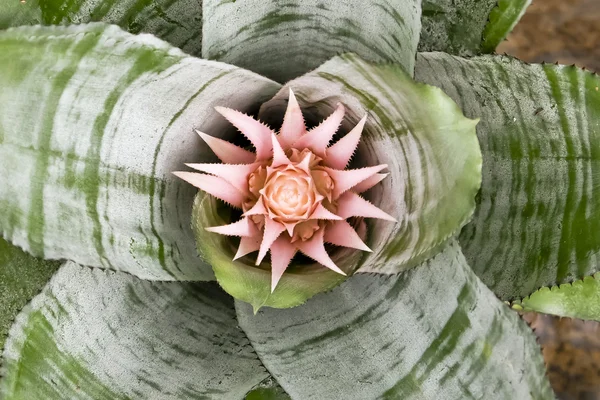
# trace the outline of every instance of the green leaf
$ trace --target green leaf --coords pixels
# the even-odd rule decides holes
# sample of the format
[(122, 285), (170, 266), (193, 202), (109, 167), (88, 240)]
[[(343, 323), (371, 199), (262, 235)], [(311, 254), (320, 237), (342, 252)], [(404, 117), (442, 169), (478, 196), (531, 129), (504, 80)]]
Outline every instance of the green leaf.
[(42, 0), (4, 0), (0, 10), (0, 29), (25, 25), (62, 25), (79, 24), (93, 22), (103, 22), (118, 25), (131, 33), (151, 33), (190, 54), (200, 56), (202, 49), (202, 0)]
[(62, 262), (43, 261), (35, 258), (25, 253), (20, 249), (8, 243), (0, 237), (0, 349), (3, 348), (7, 333), (14, 319), (18, 313), (44, 286), (59, 267)]
[(37, 256), (49, 259), (70, 259), (84, 265), (125, 271), (142, 278), (168, 280), (203, 280), (215, 278), (210, 268), (198, 258), (191, 228), (191, 210), (195, 189), (170, 173), (184, 167), (183, 162), (217, 160), (195, 132), (194, 127), (220, 137), (232, 133), (226, 121), (212, 109), (217, 105), (251, 111), (278, 90), (279, 85), (249, 72), (224, 64), (196, 59), (150, 36), (132, 36), (113, 26), (91, 24), (71, 27), (24, 27), (0, 32), (0, 199), (0, 234)]
[(422, 9), (422, 30), (418, 50), (422, 52), (427, 51), (440, 51), (465, 56), (479, 53), (482, 43), (484, 30), (491, 12), (499, 0), (423, 0)]
[(538, 312), (556, 315), (563, 317), (569, 317), (588, 320), (600, 321), (600, 273), (596, 273), (595, 275), (586, 277), (582, 280), (551, 287), (543, 287), (522, 300), (518, 300), (513, 303), (513, 308), (521, 310)]
[(499, 0), (497, 6), (491, 11), (488, 23), (483, 34), (483, 41), (481, 49), (484, 53), (493, 53), (498, 45), (505, 39), (524, 14), (531, 3), (531, 0)]
[[(244, 257), (237, 260), (233, 260), (237, 247), (231, 237), (220, 235), (206, 231), (205, 227), (224, 225), (231, 222), (230, 208), (213, 197), (200, 192), (197, 196), (194, 203), (192, 224), (201, 256), (212, 266), (218, 281), (222, 288), (234, 297), (251, 304), (257, 310), (264, 306), (279, 308), (287, 308), (297, 306), (316, 294), (333, 288), (347, 278), (318, 264), (300, 265), (291, 265), (281, 279), (273, 293), (271, 293), (271, 264), (265, 261), (259, 266), (255, 266), (255, 259), (250, 257)], [(345, 271), (350, 272), (362, 254), (348, 249), (335, 254), (331, 257), (337, 265)]]
[(0, 383), (0, 396), (4, 399), (93, 399), (98, 400), (184, 398), (221, 399), (239, 399), (268, 376), (236, 322), (232, 299), (212, 283), (148, 282), (126, 274), (87, 268), (69, 262), (63, 266), (40, 295), (19, 315), (7, 341), (4, 353), (5, 364)]
[(259, 387), (255, 388), (246, 395), (245, 400), (289, 400), (291, 399), (287, 393), (281, 387), (271, 376), (267, 379), (259, 384)]
[(532, 332), (520, 318), (493, 295), (469, 268), (457, 245), (454, 241), (446, 250), (424, 265), (402, 274), (390, 276), (360, 274), (352, 277), (331, 292), (314, 297), (303, 306), (292, 310), (262, 309), (255, 316), (247, 304), (235, 301), (239, 321), (264, 364), (291, 397), (301, 399), (326, 399), (332, 397), (343, 399), (456, 399), (475, 398), (554, 399), (546, 378), (542, 356)]
[(333, 59), (312, 72), (287, 84), (273, 99), (262, 106), (259, 116), (273, 126), (280, 124), (287, 104), (288, 90), (292, 87), (309, 121), (316, 121), (332, 112), (338, 102), (342, 102), (347, 110), (346, 132), (367, 113), (368, 117), (356, 159), (366, 165), (388, 164), (389, 175), (367, 195), (374, 203), (397, 219), (398, 223), (374, 219), (367, 220), (368, 230), (366, 243), (374, 252), (366, 254), (352, 267), (352, 271), (360, 267), (360, 272), (395, 273), (411, 268), (437, 253), (460, 229), (470, 218), (475, 207), (475, 196), (480, 186), (481, 176), (481, 155), (475, 132), (476, 121), (465, 118), (455, 103), (437, 88), (415, 82), (397, 65), (368, 63), (352, 53)]
[(540, 287), (569, 282), (594, 273), (600, 269), (600, 121), (600, 77), (577, 68), (554, 65), (528, 65), (509, 57), (485, 56), (467, 60), (438, 53), (418, 55), (417, 79), (439, 86), (460, 104), (467, 116), (481, 118), (477, 131), (483, 154), (483, 182), (474, 219), (461, 233), (460, 240), (465, 256), (476, 273), (501, 299), (508, 300), (529, 295)]
[(349, 0), (324, 1), (320, 0), (240, 0), (236, 1), (204, 0), (203, 5), (204, 20), (203, 27), (203, 57), (233, 64), (251, 70), (280, 82), (295, 78), (315, 68), (335, 55), (346, 52), (353, 52), (368, 60), (393, 62), (399, 64), (412, 75), (416, 50), (420, 32), (420, 0), (377, 0), (373, 1)]

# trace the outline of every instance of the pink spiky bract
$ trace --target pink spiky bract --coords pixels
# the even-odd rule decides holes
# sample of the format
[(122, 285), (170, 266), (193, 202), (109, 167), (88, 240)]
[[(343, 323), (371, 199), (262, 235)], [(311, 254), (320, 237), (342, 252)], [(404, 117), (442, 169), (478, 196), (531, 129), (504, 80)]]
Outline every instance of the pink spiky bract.
[(366, 120), (366, 116), (345, 136), (332, 145), (329, 145), (342, 122), (345, 111), (343, 105), (338, 104), (333, 114), (313, 129), (307, 131), (302, 113), (294, 94), (290, 89), (289, 102), (279, 134), (248, 115), (228, 108), (217, 107), (217, 111), (241, 131), (256, 149), (256, 154), (217, 138), (198, 132), (207, 144), (224, 164), (187, 164), (203, 173), (175, 172), (177, 176), (217, 198), (243, 210), (243, 218), (228, 225), (205, 228), (213, 233), (242, 237), (234, 260), (259, 250), (256, 265), (260, 264), (270, 250), (272, 271), (271, 291), (273, 291), (296, 253), (300, 252), (335, 272), (346, 275), (327, 254), (325, 243), (371, 252), (347, 219), (353, 217), (377, 218), (392, 221), (394, 218), (358, 195), (380, 182), (387, 175), (379, 173), (388, 166), (381, 165), (353, 170), (345, 170), (358, 145)]

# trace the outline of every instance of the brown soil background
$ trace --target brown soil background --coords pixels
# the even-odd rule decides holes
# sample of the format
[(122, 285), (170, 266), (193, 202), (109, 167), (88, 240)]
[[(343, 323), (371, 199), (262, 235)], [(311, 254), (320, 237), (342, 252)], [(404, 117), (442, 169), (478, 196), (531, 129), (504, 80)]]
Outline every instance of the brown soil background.
[[(528, 62), (558, 62), (562, 64), (574, 64), (600, 73), (600, 0), (534, 0), (521, 21), (507, 39), (498, 49), (498, 53), (507, 53)], [(529, 313), (524, 315), (524, 319), (531, 323), (542, 347), (551, 383), (560, 400), (600, 400), (600, 323)]]

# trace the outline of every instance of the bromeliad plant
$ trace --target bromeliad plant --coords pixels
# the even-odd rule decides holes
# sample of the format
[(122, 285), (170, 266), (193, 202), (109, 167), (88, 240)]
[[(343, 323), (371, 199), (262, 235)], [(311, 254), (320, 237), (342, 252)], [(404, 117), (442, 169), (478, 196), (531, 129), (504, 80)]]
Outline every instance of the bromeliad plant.
[[(599, 204), (600, 78), (575, 67), (528, 65), (508, 57), (489, 55), (525, 11), (528, 1), (403, 1), (155, 0), (142, 2), (125, 0), (11, 0), (0, 5), (0, 232), (0, 344), (2, 348), (0, 396), (7, 399), (141, 399), (200, 398), (295, 399), (552, 398), (540, 352), (531, 331), (507, 305), (598, 320), (597, 255), (600, 249)], [(568, 284), (552, 290), (538, 289), (556, 284)], [(183, 171), (185, 163), (200, 172)]]

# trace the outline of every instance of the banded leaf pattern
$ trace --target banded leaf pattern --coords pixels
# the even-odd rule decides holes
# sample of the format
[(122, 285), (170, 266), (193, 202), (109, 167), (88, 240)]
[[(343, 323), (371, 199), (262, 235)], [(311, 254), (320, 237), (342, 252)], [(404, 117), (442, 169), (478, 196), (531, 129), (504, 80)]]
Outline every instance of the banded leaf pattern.
[(487, 24), (483, 34), (482, 52), (487, 53), (493, 53), (498, 45), (505, 39), (524, 14), (531, 3), (531, 0), (499, 0), (497, 6), (491, 11), (488, 24)]
[(442, 399), (488, 398), (492, 392), (495, 398), (536, 399), (554, 399), (545, 375), (543, 360), (534, 336), (519, 316), (500, 302), (470, 270), (457, 244), (453, 241), (444, 251), (422, 266), (398, 275), (356, 275), (331, 292), (318, 295), (299, 308), (288, 310), (262, 309), (255, 316), (247, 304), (235, 301), (239, 321), (264, 364), (291, 397), (305, 400), (330, 398), (331, 394), (344, 399)]
[(372, 1), (350, 0), (323, 1), (319, 0), (204, 0), (203, 5), (203, 57), (233, 64), (251, 70), (280, 82), (286, 82), (315, 68), (335, 55), (346, 52), (353, 52), (368, 60), (393, 62), (400, 65), (412, 75), (420, 29), (421, 0), (376, 0)]
[(491, 11), (497, 4), (499, 0), (422, 0), (422, 29), (418, 48), (419, 52), (434, 51), (440, 51), (465, 56), (479, 53), (482, 45), (483, 35)]
[(317, 120), (315, 112), (322, 113), (321, 117), (333, 111), (339, 101), (347, 107), (347, 120), (341, 131), (347, 132), (367, 113), (367, 120), (355, 161), (357, 166), (387, 164), (389, 175), (367, 195), (377, 206), (397, 219), (398, 223), (369, 219), (366, 243), (374, 252), (363, 254), (353, 270), (391, 274), (411, 268), (437, 253), (460, 229), (470, 218), (475, 207), (475, 197), (481, 183), (481, 155), (475, 132), (477, 121), (466, 118), (454, 102), (437, 88), (415, 82), (396, 65), (370, 63), (351, 53), (330, 60), (314, 71), (288, 83), (274, 98), (262, 106), (259, 116), (274, 125), (280, 124), (287, 102), (288, 88), (293, 89), (309, 120)]
[(212, 108), (218, 105), (249, 111), (278, 91), (279, 85), (249, 72), (224, 64), (196, 59), (148, 35), (132, 36), (113, 26), (92, 24), (71, 27), (27, 27), (11, 29), (0, 34), (0, 206), (0, 234), (37, 256), (49, 259), (70, 259), (84, 265), (125, 271), (142, 278), (168, 280), (206, 280), (214, 277), (210, 267), (199, 260), (190, 225), (194, 188), (173, 176), (171, 172), (182, 168), (184, 162), (217, 160), (194, 132), (194, 127), (222, 137), (231, 132), (226, 122)]
[(35, 295), (39, 293), (62, 263), (58, 261), (45, 261), (37, 259), (27, 254), (20, 249), (10, 244), (0, 237), (0, 349), (3, 348), (6, 337), (15, 317), (21, 310)]
[(30, 0), (24, 1), (14, 0), (4, 0), (0, 9), (0, 29), (25, 25), (59, 25), (82, 24), (92, 22), (102, 22), (118, 25), (131, 33), (151, 33), (190, 54), (200, 57), (202, 46), (202, 0)]
[(268, 376), (236, 322), (232, 299), (213, 283), (150, 282), (141, 280), (126, 274), (82, 267), (68, 261), (59, 271), (44, 290), (18, 317), (6, 344), (0, 391), (2, 399), (54, 400), (65, 399), (155, 399), (164, 398), (239, 399)]
[(513, 308), (520, 310), (533, 311), (567, 317), (589, 320), (600, 321), (600, 273), (597, 273), (592, 276), (585, 277), (581, 280), (552, 287), (543, 287), (522, 300), (518, 300), (513, 303)]
[(594, 273), (600, 270), (600, 77), (578, 68), (554, 65), (527, 65), (513, 58), (484, 56), (467, 60), (439, 53), (419, 54), (417, 79), (440, 87), (460, 105), (467, 116), (481, 118), (477, 131), (483, 154), (483, 181), (474, 220), (463, 229), (460, 240), (465, 256), (479, 277), (501, 298), (507, 300), (526, 296), (541, 287), (569, 282)]

